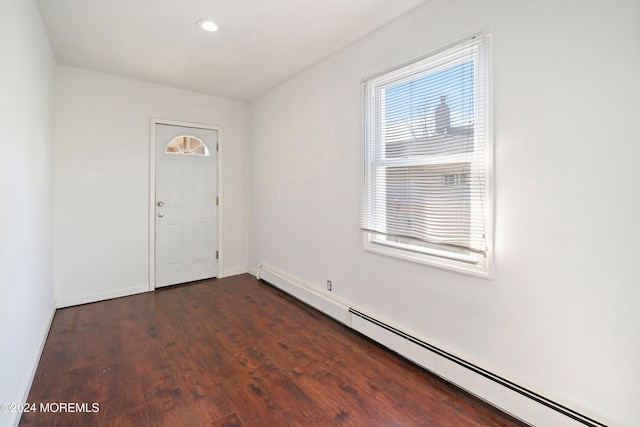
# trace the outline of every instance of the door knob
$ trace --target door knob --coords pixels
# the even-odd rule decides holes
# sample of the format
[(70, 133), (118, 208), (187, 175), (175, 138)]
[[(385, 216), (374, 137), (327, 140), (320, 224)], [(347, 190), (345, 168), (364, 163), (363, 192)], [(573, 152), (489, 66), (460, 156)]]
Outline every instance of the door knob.
[(164, 205), (163, 201), (158, 201), (157, 204), (157, 206), (162, 207)]
[(158, 217), (160, 218), (164, 217), (164, 213), (163, 212), (159, 212), (161, 213), (158, 213)]

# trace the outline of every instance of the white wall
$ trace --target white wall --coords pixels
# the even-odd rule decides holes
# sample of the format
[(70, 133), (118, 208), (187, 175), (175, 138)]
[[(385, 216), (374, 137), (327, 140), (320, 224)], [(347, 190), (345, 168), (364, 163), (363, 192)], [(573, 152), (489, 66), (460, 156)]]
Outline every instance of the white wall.
[[(35, 3), (22, 0), (0, 0), (0, 138), (2, 142), (0, 163), (0, 402), (25, 402), (54, 310), (54, 299), (52, 275), (52, 175), (53, 111), (55, 60)], [(20, 414), (0, 412), (0, 426), (16, 425)]]
[(222, 126), (221, 164), (221, 191), (223, 228), (221, 232), (223, 262), (221, 276), (247, 272), (248, 227), (248, 106), (244, 103), (58, 65), (56, 87), (54, 173), (54, 280), (58, 307), (145, 291), (149, 289), (149, 170), (150, 118), (158, 118)]
[[(418, 334), (499, 375), (601, 421), (628, 426), (640, 425), (640, 363), (640, 285), (637, 261), (640, 256), (640, 182), (638, 124), (640, 120), (640, 4), (637, 0), (589, 1), (433, 0), (267, 93), (252, 103), (250, 266), (268, 264), (321, 290), (330, 279), (336, 296)], [(495, 236), (495, 279), (490, 281), (363, 252), (359, 223), (361, 152), (361, 79), (395, 66), (460, 39), (494, 23), (493, 45), (496, 203)]]

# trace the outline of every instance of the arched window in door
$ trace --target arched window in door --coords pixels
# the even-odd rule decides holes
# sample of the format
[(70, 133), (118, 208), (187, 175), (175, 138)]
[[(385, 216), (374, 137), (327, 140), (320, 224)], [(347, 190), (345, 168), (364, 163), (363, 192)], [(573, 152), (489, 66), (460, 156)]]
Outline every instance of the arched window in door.
[(166, 146), (165, 153), (171, 154), (186, 155), (207, 156), (209, 155), (209, 151), (204, 143), (199, 139), (193, 136), (183, 135), (175, 138)]

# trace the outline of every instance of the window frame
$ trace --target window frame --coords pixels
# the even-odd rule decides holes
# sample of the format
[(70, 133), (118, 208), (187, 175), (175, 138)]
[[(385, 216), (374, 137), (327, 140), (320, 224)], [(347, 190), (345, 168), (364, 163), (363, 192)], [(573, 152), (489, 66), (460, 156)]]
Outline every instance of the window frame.
[[(484, 232), (483, 236), (486, 247), (484, 253), (478, 253), (474, 250), (421, 242), (418, 244), (391, 238), (363, 229), (363, 246), (366, 251), (414, 262), (433, 266), (489, 279), (493, 278), (493, 162), (491, 52), (491, 33), (488, 29), (395, 68), (363, 80), (363, 134), (364, 140), (363, 171), (363, 213), (373, 208), (366, 203), (371, 200), (366, 195), (370, 192), (377, 197), (385, 198), (384, 191), (378, 192), (375, 187), (377, 183), (372, 177), (371, 170), (377, 167), (402, 166), (430, 166), (469, 162), (468, 156), (457, 154), (447, 154), (430, 156), (383, 159), (382, 128), (384, 109), (381, 93), (387, 87), (418, 79), (428, 74), (443, 70), (449, 69), (469, 60), (468, 56), (460, 55), (458, 62), (445, 60), (447, 52), (467, 42), (471, 39), (480, 36), (485, 38), (482, 49), (475, 52), (472, 57), (475, 66), (481, 64), (483, 72), (474, 74), (474, 96), (478, 99), (485, 99), (483, 107), (475, 106), (476, 114), (481, 108), (484, 125), (484, 136), (480, 142), (474, 135), (474, 144), (482, 143), (484, 148), (484, 203), (482, 203), (482, 216), (484, 220)], [(427, 72), (414, 74), (411, 70), (413, 65), (423, 66), (425, 62)], [(482, 98), (477, 97), (478, 91), (482, 91)]]

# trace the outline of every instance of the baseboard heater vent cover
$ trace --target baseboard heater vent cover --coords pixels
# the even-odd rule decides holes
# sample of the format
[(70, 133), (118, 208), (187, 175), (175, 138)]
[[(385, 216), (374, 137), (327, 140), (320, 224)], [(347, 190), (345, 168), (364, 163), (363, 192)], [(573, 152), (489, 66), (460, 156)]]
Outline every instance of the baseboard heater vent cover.
[(608, 427), (601, 423), (536, 393), (510, 381), (480, 367), (461, 358), (402, 331), (394, 327), (384, 323), (353, 308), (349, 308), (349, 312), (353, 315), (372, 323), (379, 327), (431, 352), (494, 382), (559, 413), (589, 427)]

